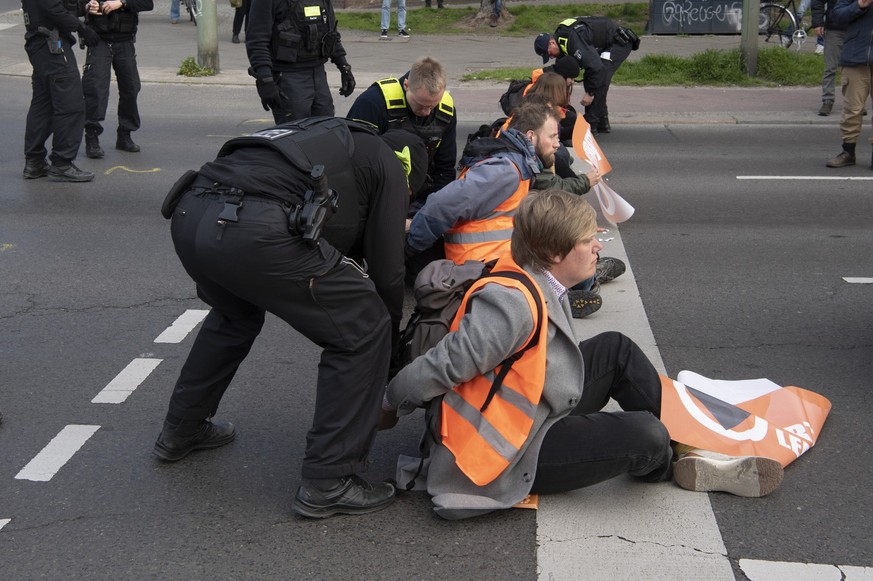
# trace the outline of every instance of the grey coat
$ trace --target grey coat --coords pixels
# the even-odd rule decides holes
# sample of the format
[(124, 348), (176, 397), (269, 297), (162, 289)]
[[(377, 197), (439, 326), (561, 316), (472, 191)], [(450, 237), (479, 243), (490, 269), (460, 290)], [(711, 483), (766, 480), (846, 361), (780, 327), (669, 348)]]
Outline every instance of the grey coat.
[[(536, 471), (538, 454), (544, 435), (555, 422), (564, 417), (578, 404), (583, 388), (584, 364), (579, 345), (580, 339), (574, 334), (570, 310), (566, 300), (560, 305), (545, 276), (526, 269), (543, 292), (548, 320), (547, 366), (543, 393), (530, 434), (517, 456), (498, 478), (486, 486), (478, 487), (458, 469), (450, 452), (439, 443), (432, 448), (426, 479), (427, 490), (432, 495), (436, 513), (447, 519), (462, 519), (509, 507), (524, 499), (531, 489)], [(490, 283), (477, 292), (470, 311), (462, 320), (458, 330), (449, 334), (435, 347), (400, 371), (388, 386), (388, 399), (403, 416), (445, 394), (456, 385), (492, 370), (504, 359), (522, 347), (536, 325), (522, 291)], [(398, 481), (409, 480), (409, 470), (416, 471), (417, 461), (405, 467), (403, 457), (398, 466)]]

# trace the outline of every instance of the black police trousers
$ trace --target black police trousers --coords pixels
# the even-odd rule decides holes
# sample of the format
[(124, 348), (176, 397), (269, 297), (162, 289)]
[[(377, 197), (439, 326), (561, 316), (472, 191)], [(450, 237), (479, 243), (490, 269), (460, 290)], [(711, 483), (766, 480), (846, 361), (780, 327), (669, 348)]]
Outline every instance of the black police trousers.
[(100, 135), (103, 130), (101, 124), (105, 119), (110, 92), (111, 68), (115, 71), (119, 99), (117, 112), (118, 120), (118, 129), (127, 132), (136, 131), (140, 126), (140, 118), (137, 102), (137, 96), (141, 89), (141, 83), (137, 67), (134, 41), (117, 41), (109, 43), (102, 40), (96, 45), (87, 49), (86, 63), (83, 68), (82, 85), (85, 101), (85, 130), (87, 134)]
[(39, 42), (35, 50), (28, 46), (28, 55), (33, 68), (32, 79), (32, 98), (26, 121), (24, 152), (28, 161), (45, 159), (47, 152), (45, 144), (49, 136), (53, 136), (50, 160), (53, 164), (64, 165), (76, 158), (82, 140), (85, 111), (81, 80), (72, 46), (66, 39), (62, 39), (63, 54), (51, 54), (45, 41)]
[(608, 111), (607, 98), (612, 78), (620, 66), (628, 57), (632, 51), (631, 45), (624, 46), (616, 43), (610, 49), (610, 61), (603, 60), (602, 63), (605, 69), (601, 86), (597, 87), (595, 91), (595, 97), (591, 105), (585, 108), (584, 118), (593, 128), (597, 128), (601, 122), (608, 119)]
[[(214, 415), (224, 393), (261, 330), (267, 310), (324, 349), (319, 362), (313, 423), (309, 432), (302, 470), (302, 478), (333, 478), (363, 471), (376, 428), (387, 376), (391, 344), (390, 318), (371, 281), (358, 267), (323, 239), (316, 248), (289, 233), (285, 210), (280, 203), (246, 195), (237, 222), (218, 222), (226, 201), (239, 199), (195, 189), (184, 194), (172, 216), (171, 232), (175, 249), (186, 271), (196, 283), (199, 297), (212, 307), (197, 336), (173, 391), (167, 417), (169, 421), (205, 419)], [(277, 381), (294, 390), (308, 389), (292, 377), (277, 377)]]
[(327, 79), (324, 65), (318, 65), (313, 67), (296, 69), (279, 73), (276, 82), (281, 94), (281, 106), (272, 109), (274, 119), (277, 124), (300, 119), (317, 116), (334, 116), (335, 112), (333, 101)]

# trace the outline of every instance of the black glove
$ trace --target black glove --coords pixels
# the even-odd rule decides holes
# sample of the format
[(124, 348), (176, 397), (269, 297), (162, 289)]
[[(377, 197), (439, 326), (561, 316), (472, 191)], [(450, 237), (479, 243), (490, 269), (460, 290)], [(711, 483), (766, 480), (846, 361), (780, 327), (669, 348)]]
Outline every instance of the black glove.
[(351, 71), (351, 67), (348, 63), (339, 67), (341, 75), (341, 87), (338, 93), (342, 96), (347, 97), (351, 95), (355, 89), (356, 83), (355, 79)]
[(281, 107), (281, 95), (277, 85), (271, 77), (267, 77), (262, 79), (256, 79), (256, 85), (258, 93), (265, 111), (276, 108)]
[(100, 38), (97, 32), (93, 28), (86, 26), (82, 26), (78, 31), (79, 36), (83, 41), (86, 46), (91, 47), (97, 46), (100, 42)]

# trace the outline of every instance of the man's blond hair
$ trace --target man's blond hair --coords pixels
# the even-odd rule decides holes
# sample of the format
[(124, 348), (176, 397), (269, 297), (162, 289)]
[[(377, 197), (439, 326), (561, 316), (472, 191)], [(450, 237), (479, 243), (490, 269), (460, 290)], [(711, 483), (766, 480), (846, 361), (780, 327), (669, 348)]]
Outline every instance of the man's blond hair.
[(408, 77), (408, 90), (413, 91), (423, 88), (431, 95), (437, 95), (443, 92), (446, 87), (446, 76), (444, 68), (439, 62), (432, 58), (428, 57), (422, 57), (415, 62), (410, 69)]
[(511, 252), (513, 260), (519, 265), (541, 270), (548, 270), (553, 266), (555, 257), (564, 258), (579, 241), (596, 234), (596, 215), (594, 209), (580, 197), (555, 188), (541, 191), (533, 191), (522, 200), (515, 214), (511, 242)]

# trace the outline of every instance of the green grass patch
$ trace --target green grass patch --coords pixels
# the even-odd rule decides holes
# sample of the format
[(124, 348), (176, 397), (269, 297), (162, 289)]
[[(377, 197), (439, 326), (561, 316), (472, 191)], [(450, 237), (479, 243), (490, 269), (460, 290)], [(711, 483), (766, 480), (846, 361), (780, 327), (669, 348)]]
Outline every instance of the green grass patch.
[[(545, 31), (554, 31), (561, 20), (580, 15), (605, 15), (632, 29), (639, 35), (643, 35), (648, 19), (649, 3), (615, 4), (601, 4), (593, 3), (538, 6), (529, 5), (511, 6), (507, 9), (514, 18), (513, 23), (492, 29), (488, 27), (473, 28), (464, 25), (479, 11), (476, 7), (447, 7), (443, 9), (411, 9), (407, 11), (407, 28), (417, 34), (464, 34), (475, 30), (477, 34), (492, 35), (530, 36)], [(379, 29), (381, 14), (379, 10), (363, 11), (347, 10), (337, 14), (340, 31), (346, 29), (375, 31)]]
[(180, 68), (177, 73), (177, 75), (192, 77), (214, 76), (216, 74), (214, 70), (208, 67), (203, 67), (199, 65), (194, 57), (186, 57), (181, 63)]
[[(743, 72), (741, 50), (737, 49), (726, 51), (710, 49), (687, 58), (668, 55), (648, 55), (637, 61), (623, 63), (613, 78), (613, 84), (639, 86), (817, 86), (821, 83), (822, 65), (820, 56), (774, 47), (761, 49), (758, 54), (758, 76), (752, 79)], [(530, 69), (500, 68), (466, 74), (461, 80), (493, 80), (498, 81), (530, 77)]]

